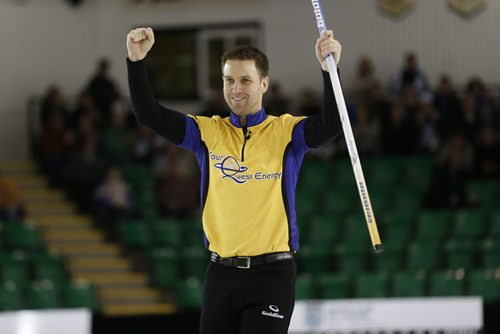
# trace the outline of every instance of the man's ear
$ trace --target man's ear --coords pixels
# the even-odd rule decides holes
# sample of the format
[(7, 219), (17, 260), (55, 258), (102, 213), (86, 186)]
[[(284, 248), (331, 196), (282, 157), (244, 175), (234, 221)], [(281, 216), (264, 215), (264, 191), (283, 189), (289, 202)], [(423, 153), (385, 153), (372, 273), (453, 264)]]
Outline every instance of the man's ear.
[(269, 77), (267, 76), (263, 78), (261, 83), (262, 85), (263, 91), (262, 89), (262, 94), (266, 93), (269, 87)]

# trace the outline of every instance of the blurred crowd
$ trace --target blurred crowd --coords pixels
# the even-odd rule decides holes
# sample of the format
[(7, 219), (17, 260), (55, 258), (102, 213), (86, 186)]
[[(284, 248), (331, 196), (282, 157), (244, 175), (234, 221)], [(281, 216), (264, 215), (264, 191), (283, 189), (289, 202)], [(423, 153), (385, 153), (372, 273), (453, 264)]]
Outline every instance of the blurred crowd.
[[(33, 143), (33, 151), (42, 171), (46, 174), (52, 186), (64, 188), (69, 196), (79, 205), (80, 210), (93, 213), (103, 212), (114, 217), (134, 217), (143, 215), (135, 204), (131, 188), (122, 174), (123, 167), (133, 165), (148, 166), (154, 181), (154, 194), (161, 214), (172, 216), (183, 216), (196, 213), (199, 205), (199, 173), (195, 158), (188, 152), (176, 148), (147, 129), (138, 125), (130, 109), (130, 105), (111, 78), (109, 61), (103, 59), (74, 103), (68, 103), (61, 89), (56, 86), (49, 87), (40, 105), (40, 130)], [(470, 178), (500, 178), (500, 103), (488, 86), (479, 78), (473, 78), (460, 90), (455, 87), (451, 76), (443, 75), (435, 87), (431, 86), (414, 53), (404, 55), (403, 63), (387, 84), (377, 77), (375, 65), (369, 57), (361, 58), (351, 86), (343, 88), (359, 153), (362, 157), (381, 156), (427, 155), (435, 158), (437, 165), (426, 205), (430, 207), (459, 207), (470, 205), (464, 183)], [(284, 113), (296, 115), (309, 115), (321, 112), (321, 93), (305, 87), (297, 99), (286, 95), (281, 85), (274, 81), (265, 97), (264, 105), (268, 114), (279, 116)], [(199, 115), (229, 115), (221, 92), (214, 92), (199, 110)], [(313, 152), (310, 158), (331, 159), (346, 152), (345, 143), (340, 138)]]

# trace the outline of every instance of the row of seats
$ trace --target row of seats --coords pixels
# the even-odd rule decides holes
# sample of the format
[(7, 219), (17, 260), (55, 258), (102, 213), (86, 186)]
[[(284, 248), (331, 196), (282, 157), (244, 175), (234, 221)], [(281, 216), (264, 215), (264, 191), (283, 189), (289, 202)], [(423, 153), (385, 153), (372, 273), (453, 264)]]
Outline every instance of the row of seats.
[(94, 287), (86, 282), (64, 282), (62, 285), (50, 280), (33, 281), (23, 286), (14, 281), (8, 280), (0, 281), (0, 311), (28, 309), (43, 309), (66, 308), (80, 308), (84, 307), (95, 311), (99, 308)]
[(95, 311), (99, 309), (95, 288), (87, 282), (72, 282), (67, 270), (65, 260), (60, 254), (48, 251), (40, 235), (40, 231), (35, 227), (24, 221), (12, 221), (0, 222), (0, 310), (39, 309), (85, 307)]
[(371, 272), (362, 272), (355, 275), (347, 273), (328, 273), (320, 275), (304, 274), (298, 276), (296, 283), (296, 299), (315, 299), (362, 298), (409, 297), (434, 296), (452, 296), (469, 295), (482, 296), (486, 302), (500, 300), (500, 269), (494, 270), (480, 270), (468, 271), (460, 270), (446, 270), (430, 272), (422, 271), (401, 271), (391, 272), (387, 271)]
[[(470, 209), (461, 209), (453, 212), (445, 210), (392, 210), (376, 217), (379, 230), (390, 239), (408, 241), (413, 239), (422, 240), (440, 241), (450, 238), (479, 240), (489, 237), (496, 238), (500, 236), (500, 210)], [(316, 244), (329, 244), (338, 240), (351, 241), (365, 241), (368, 237), (364, 215), (359, 212), (344, 215), (332, 216), (321, 214), (310, 216), (308, 220), (299, 222), (299, 229), (304, 241)]]

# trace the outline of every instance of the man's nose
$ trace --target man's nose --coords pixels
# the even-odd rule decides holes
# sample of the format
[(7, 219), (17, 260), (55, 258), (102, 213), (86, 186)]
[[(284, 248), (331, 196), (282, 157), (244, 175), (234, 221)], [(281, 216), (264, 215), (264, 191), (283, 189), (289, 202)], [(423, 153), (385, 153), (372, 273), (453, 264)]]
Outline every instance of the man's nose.
[(242, 85), (238, 83), (234, 83), (232, 91), (236, 93), (237, 92), (241, 91), (242, 89)]

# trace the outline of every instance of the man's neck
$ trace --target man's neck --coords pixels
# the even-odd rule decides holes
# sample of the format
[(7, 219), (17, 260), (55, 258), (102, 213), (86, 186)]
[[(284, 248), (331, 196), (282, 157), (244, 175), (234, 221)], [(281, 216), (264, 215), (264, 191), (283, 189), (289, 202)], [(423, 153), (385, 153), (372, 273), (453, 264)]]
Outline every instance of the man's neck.
[(244, 116), (240, 116), (240, 123), (241, 127), (246, 127), (246, 123), (247, 119), (246, 115), (242, 115)]

